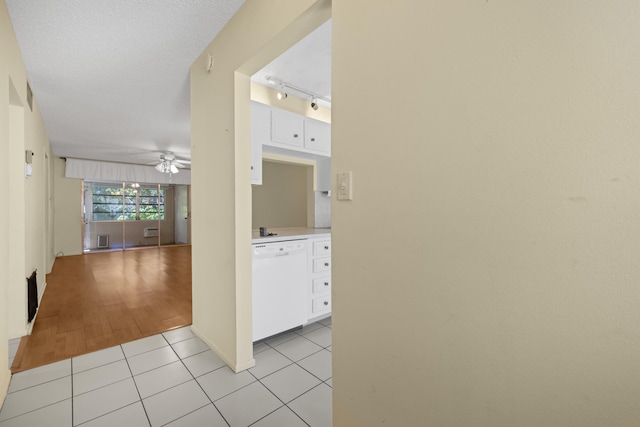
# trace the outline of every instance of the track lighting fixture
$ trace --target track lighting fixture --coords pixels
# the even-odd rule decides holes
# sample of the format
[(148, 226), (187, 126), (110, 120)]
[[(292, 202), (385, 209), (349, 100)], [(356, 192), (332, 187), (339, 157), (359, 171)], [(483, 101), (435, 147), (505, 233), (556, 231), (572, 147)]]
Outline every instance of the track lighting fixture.
[(309, 91), (291, 84), (285, 82), (278, 78), (274, 76), (266, 76), (266, 80), (271, 84), (278, 87), (277, 98), (278, 100), (282, 100), (286, 99), (288, 95), (286, 89), (291, 89), (292, 91), (301, 93), (311, 97), (311, 108), (316, 111), (319, 107), (318, 100), (319, 99), (329, 104), (331, 103), (331, 99), (321, 96)]
[(282, 100), (287, 98), (288, 94), (286, 93), (285, 88), (283, 83), (281, 83), (280, 86), (280, 88), (277, 94), (277, 96), (278, 100)]

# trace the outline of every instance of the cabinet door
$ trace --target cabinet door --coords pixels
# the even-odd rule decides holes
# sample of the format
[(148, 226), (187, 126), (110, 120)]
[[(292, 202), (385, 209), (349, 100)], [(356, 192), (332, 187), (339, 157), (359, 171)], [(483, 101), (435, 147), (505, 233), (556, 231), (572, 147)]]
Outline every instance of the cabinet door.
[(304, 143), (303, 133), (304, 129), (302, 116), (279, 110), (273, 109), (271, 113), (272, 135), (271, 133), (272, 141), (298, 147), (303, 147)]
[(304, 121), (305, 127), (305, 148), (316, 151), (320, 151), (324, 153), (330, 154), (331, 148), (331, 124), (326, 123), (311, 119), (307, 119)]
[(252, 152), (251, 175), (251, 183), (255, 185), (262, 185), (262, 147), (263, 143), (268, 142), (270, 131), (270, 110), (266, 105), (255, 102), (251, 102), (251, 143)]

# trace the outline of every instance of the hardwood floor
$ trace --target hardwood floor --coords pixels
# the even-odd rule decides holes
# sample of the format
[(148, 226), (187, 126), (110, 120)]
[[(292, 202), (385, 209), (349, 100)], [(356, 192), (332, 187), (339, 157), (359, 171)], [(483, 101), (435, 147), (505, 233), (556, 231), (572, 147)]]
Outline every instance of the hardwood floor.
[(192, 320), (191, 276), (191, 246), (174, 246), (117, 252), (98, 253), (57, 258), (52, 271), (47, 277), (47, 287), (43, 296), (31, 335), (22, 339), (11, 370), (16, 372), (102, 349), (191, 324)]

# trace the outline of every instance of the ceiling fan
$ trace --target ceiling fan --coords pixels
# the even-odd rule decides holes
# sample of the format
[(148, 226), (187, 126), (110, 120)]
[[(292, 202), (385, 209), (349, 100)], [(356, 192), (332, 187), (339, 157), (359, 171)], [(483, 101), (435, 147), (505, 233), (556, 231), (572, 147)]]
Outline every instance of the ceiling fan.
[(177, 161), (173, 152), (165, 152), (160, 155), (160, 161), (155, 167), (156, 170), (162, 173), (175, 174), (179, 173), (179, 168), (183, 168), (187, 167), (181, 162), (188, 162), (186, 161)]

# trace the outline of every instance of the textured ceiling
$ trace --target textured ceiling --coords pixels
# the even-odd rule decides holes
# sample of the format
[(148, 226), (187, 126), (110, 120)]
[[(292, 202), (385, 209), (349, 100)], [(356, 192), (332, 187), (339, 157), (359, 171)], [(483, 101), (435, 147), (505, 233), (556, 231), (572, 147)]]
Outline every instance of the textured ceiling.
[[(332, 24), (331, 20), (321, 26), (271, 63), (255, 74), (252, 80), (266, 86), (270, 85), (266, 80), (266, 76), (274, 76), (285, 82), (311, 93), (331, 99), (331, 40)], [(308, 95), (289, 91), (293, 96), (308, 97)]]
[[(173, 151), (178, 158), (190, 160), (189, 111), (189, 66), (241, 6), (245, 0), (112, 0), (108, 1), (68, 0), (5, 0), (38, 104), (55, 154), (59, 156), (146, 164), (157, 160), (162, 151)], [(309, 37), (256, 75), (254, 80), (259, 81), (267, 74), (275, 75), (286, 81), (324, 96), (330, 97), (330, 22), (319, 29), (316, 37)]]

